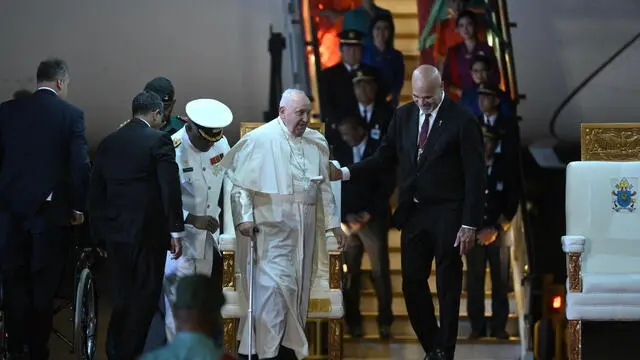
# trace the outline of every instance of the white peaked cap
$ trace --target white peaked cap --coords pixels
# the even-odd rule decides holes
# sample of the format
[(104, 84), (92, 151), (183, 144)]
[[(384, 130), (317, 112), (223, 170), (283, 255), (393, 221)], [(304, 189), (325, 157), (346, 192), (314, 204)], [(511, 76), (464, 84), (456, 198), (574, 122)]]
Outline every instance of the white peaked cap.
[(223, 128), (232, 123), (233, 115), (230, 109), (226, 105), (219, 101), (212, 99), (198, 99), (189, 102), (186, 106), (186, 113), (188, 118), (198, 125), (205, 128)]

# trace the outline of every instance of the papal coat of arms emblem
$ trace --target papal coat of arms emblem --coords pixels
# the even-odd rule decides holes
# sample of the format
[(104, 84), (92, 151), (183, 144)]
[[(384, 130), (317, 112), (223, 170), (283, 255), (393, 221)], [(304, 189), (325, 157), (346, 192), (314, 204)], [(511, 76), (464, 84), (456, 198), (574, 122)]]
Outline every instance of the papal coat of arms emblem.
[(617, 212), (633, 213), (636, 209), (637, 194), (635, 187), (632, 183), (629, 178), (621, 178), (615, 181), (612, 181), (614, 189), (613, 188), (611, 193), (612, 197), (612, 210)]

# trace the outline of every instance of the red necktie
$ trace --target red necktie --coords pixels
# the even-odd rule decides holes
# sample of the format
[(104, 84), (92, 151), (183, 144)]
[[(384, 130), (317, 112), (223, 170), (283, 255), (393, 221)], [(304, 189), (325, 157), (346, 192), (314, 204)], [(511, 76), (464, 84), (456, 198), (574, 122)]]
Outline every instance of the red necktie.
[(429, 128), (430, 118), (431, 114), (425, 114), (425, 118), (420, 130), (418, 142), (418, 146), (419, 148), (423, 148), (427, 140), (429, 132)]

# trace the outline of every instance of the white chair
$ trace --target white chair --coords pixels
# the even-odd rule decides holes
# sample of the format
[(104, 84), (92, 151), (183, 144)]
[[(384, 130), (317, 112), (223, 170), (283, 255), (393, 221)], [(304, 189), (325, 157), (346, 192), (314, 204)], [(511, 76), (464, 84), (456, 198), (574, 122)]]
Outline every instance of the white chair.
[(638, 199), (640, 188), (640, 162), (581, 161), (570, 163), (567, 168), (566, 185), (566, 235), (562, 239), (563, 250), (567, 255), (567, 284), (566, 315), (569, 322), (569, 360), (578, 360), (582, 358), (581, 343), (582, 332), (581, 326), (583, 321), (640, 321), (640, 215)]

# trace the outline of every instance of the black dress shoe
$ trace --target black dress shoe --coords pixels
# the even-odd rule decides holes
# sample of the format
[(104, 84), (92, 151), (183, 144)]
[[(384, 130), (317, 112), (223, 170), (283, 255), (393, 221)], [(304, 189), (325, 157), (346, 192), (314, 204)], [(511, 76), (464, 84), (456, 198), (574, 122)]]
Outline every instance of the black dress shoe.
[(445, 354), (442, 350), (436, 349), (425, 356), (425, 360), (446, 360)]
[(468, 337), (469, 340), (477, 340), (484, 336), (484, 332), (482, 331), (476, 330), (472, 330), (469, 336)]
[(501, 331), (496, 331), (491, 334), (491, 337), (495, 337), (497, 339), (503, 340), (507, 340), (511, 337), (510, 336), (505, 330), (499, 330)]
[(379, 331), (380, 339), (385, 340), (386, 340), (390, 339), (391, 335), (391, 327), (388, 325), (382, 325), (379, 327)]
[(360, 325), (355, 325), (353, 326), (348, 326), (350, 335), (353, 338), (361, 338), (363, 337), (363, 333), (362, 326)]

